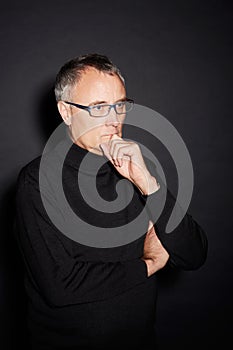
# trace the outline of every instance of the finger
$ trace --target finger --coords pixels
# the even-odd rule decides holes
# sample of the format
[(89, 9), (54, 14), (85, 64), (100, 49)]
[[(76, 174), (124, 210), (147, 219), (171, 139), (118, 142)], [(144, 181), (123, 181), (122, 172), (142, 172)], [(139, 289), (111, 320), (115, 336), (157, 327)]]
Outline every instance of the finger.
[(113, 163), (112, 158), (109, 151), (109, 147), (108, 143), (103, 143), (99, 145), (102, 150), (103, 154)]
[(111, 140), (109, 144), (110, 147), (109, 152), (112, 158), (116, 163), (118, 165), (119, 165), (117, 161), (117, 156), (118, 148), (122, 145), (126, 144), (126, 141), (122, 139), (113, 139), (115, 140)]
[(110, 154), (112, 154), (114, 146), (116, 142), (125, 142), (123, 139), (118, 136), (119, 135), (114, 134), (111, 138), (111, 140), (109, 142), (109, 148)]
[(137, 149), (136, 145), (132, 143), (127, 144), (123, 145), (117, 149), (117, 154), (114, 156), (118, 159), (124, 160), (122, 159), (130, 160), (131, 164), (132, 165), (138, 168), (138, 170), (143, 171), (142, 164), (141, 166), (140, 161), (136, 155)]
[(112, 138), (110, 139), (113, 140), (123, 140), (121, 137), (116, 134), (113, 134)]
[[(123, 157), (128, 156), (127, 149), (130, 145), (129, 143), (125, 142), (118, 142), (114, 144), (112, 154), (111, 152), (112, 157), (114, 160), (118, 165), (118, 166), (122, 166), (123, 162)], [(127, 158), (131, 159), (129, 157)]]

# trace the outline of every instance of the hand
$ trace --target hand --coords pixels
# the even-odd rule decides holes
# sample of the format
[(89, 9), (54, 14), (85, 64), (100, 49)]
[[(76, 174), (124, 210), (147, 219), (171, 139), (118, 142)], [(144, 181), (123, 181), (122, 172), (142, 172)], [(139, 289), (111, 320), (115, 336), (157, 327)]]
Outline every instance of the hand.
[(139, 145), (131, 141), (124, 140), (116, 135), (114, 135), (108, 143), (102, 143), (100, 146), (104, 154), (111, 162), (118, 172), (124, 177), (131, 181), (140, 190), (142, 194), (147, 195), (156, 191), (159, 189), (159, 185), (156, 180), (149, 172), (145, 164)]
[(157, 236), (153, 225), (151, 221), (149, 223), (147, 235), (146, 235), (144, 243), (144, 250), (142, 259), (144, 260), (147, 266), (148, 276), (149, 277), (150, 276), (165, 266), (168, 260), (169, 256), (168, 252), (165, 249), (161, 243)]

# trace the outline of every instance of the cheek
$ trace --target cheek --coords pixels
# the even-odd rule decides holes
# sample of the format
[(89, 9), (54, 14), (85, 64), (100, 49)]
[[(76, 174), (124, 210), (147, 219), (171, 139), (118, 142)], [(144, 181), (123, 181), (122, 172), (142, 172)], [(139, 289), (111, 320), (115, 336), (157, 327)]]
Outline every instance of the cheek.
[(98, 143), (100, 140), (100, 138), (103, 133), (104, 129), (104, 127), (103, 123), (98, 123), (96, 126), (96, 122), (94, 125), (86, 124), (85, 127), (85, 131), (82, 136), (82, 138), (89, 141), (89, 142)]
[(93, 129), (91, 133), (94, 138), (96, 139), (100, 138), (103, 133), (104, 135), (104, 129), (105, 131), (104, 125), (99, 125)]
[(98, 121), (97, 119), (97, 121), (90, 123), (86, 123), (85, 125), (85, 129), (87, 133), (93, 135), (93, 136), (95, 135), (99, 135), (103, 129), (104, 127), (104, 125), (102, 121)]
[(80, 113), (80, 114), (74, 116), (73, 119), (72, 125), (76, 132), (78, 132), (78, 134), (83, 135), (91, 133), (95, 133), (95, 130), (100, 127), (101, 127), (103, 123), (99, 120), (93, 119), (89, 117), (85, 114)]

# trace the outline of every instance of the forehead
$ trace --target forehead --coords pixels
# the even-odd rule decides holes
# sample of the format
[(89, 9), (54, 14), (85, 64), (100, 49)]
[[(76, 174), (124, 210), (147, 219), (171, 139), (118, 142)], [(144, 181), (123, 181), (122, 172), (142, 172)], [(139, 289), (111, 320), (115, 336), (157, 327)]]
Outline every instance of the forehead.
[(82, 102), (87, 101), (85, 103), (98, 100), (103, 101), (110, 102), (115, 101), (121, 98), (125, 97), (126, 91), (125, 93), (125, 88), (122, 82), (119, 77), (115, 74), (105, 73), (106, 72), (101, 72), (93, 68), (87, 68), (82, 74), (80, 79), (77, 83), (72, 90), (72, 94), (74, 98), (78, 98), (82, 100)]

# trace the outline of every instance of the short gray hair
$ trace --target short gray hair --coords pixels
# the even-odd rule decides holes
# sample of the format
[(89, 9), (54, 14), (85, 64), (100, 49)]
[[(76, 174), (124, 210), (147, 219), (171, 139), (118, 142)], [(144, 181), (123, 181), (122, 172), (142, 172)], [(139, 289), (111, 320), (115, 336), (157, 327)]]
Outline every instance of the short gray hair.
[(55, 82), (55, 87), (54, 89), (55, 93), (56, 101), (64, 100), (70, 97), (70, 91), (73, 86), (79, 81), (83, 72), (90, 67), (97, 69), (98, 71), (106, 73), (112, 75), (117, 75), (125, 87), (125, 81), (120, 71), (117, 67), (107, 56), (94, 53), (92, 54), (88, 54), (79, 56), (69, 61), (62, 66), (56, 77)]

